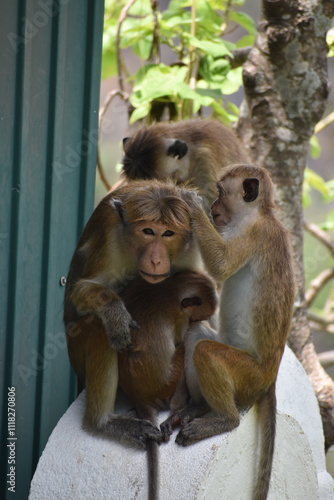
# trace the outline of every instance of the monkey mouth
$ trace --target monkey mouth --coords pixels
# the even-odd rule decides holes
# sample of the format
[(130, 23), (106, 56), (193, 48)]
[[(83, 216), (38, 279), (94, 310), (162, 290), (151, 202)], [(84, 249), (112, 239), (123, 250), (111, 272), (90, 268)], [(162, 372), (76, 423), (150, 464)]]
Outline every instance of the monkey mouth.
[(153, 274), (142, 271), (144, 270), (139, 270), (140, 273), (145, 280), (151, 283), (156, 283), (162, 281), (167, 278), (169, 277), (169, 273), (159, 274)]

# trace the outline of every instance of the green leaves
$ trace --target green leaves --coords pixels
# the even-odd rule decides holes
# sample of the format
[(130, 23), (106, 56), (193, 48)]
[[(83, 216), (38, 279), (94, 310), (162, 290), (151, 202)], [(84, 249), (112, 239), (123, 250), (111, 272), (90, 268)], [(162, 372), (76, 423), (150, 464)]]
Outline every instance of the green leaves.
[(327, 215), (326, 221), (320, 224), (321, 229), (328, 231), (330, 230), (334, 230), (334, 211), (333, 211), (328, 214)]
[(256, 27), (254, 21), (248, 14), (240, 12), (235, 11), (231, 11), (229, 15), (230, 20), (234, 21), (245, 29), (250, 35), (255, 36), (256, 32)]
[(329, 48), (328, 57), (334, 57), (334, 28), (332, 28), (328, 31), (327, 35), (326, 40)]
[[(131, 117), (131, 122), (150, 116), (154, 103), (173, 104), (178, 114), (178, 118), (187, 118), (205, 108), (211, 108), (211, 114), (226, 122), (235, 121), (238, 113), (236, 107), (225, 101), (224, 95), (234, 94), (242, 84), (241, 68), (231, 69), (230, 61), (236, 45), (223, 39), (225, 30), (239, 26), (247, 35), (242, 37), (241, 45), (254, 39), (255, 33), (254, 23), (248, 15), (233, 9), (243, 4), (243, 0), (171, 0), (164, 11), (156, 13), (154, 17), (150, 0), (136, 0), (127, 12), (125, 6), (127, 0), (106, 0), (105, 28), (103, 42), (103, 54), (102, 77), (114, 76), (117, 72), (117, 56), (125, 49), (130, 50), (140, 60), (141, 68), (128, 80), (133, 86), (130, 100), (134, 110)], [(150, 60), (154, 38), (160, 49), (165, 45), (171, 53), (172, 64)], [(121, 64), (123, 76), (134, 72), (125, 67), (125, 58), (121, 56), (119, 64)], [(120, 42), (117, 53), (116, 43), (118, 26), (120, 26)]]
[(334, 179), (326, 182), (321, 176), (309, 168), (306, 168), (304, 173), (303, 196), (303, 203), (304, 207), (308, 207), (311, 203), (311, 190), (313, 189), (320, 193), (324, 202), (334, 201)]

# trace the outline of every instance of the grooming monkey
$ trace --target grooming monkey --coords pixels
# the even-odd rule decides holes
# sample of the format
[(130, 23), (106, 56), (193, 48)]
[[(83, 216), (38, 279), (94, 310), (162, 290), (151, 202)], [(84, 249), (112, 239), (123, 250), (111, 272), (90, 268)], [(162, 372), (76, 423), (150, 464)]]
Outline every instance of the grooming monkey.
[[(155, 427), (158, 410), (169, 408), (175, 410), (186, 405), (188, 393), (185, 391), (183, 365), (184, 351), (183, 341), (188, 325), (209, 318), (214, 312), (217, 301), (214, 285), (206, 275), (194, 272), (180, 272), (155, 285), (146, 282), (140, 277), (133, 280), (120, 294), (131, 317), (140, 325), (140, 329), (133, 332), (131, 349), (119, 353), (119, 384), (125, 394), (134, 406), (138, 418), (149, 420)], [(158, 498), (158, 442), (148, 440), (147, 444), (149, 479), (149, 500)]]
[(118, 292), (128, 281), (129, 277), (140, 276), (149, 283), (158, 283), (179, 270), (197, 270), (201, 265), (196, 246), (192, 240), (189, 205), (181, 198), (187, 192), (174, 186), (153, 181), (138, 181), (106, 196), (95, 209), (83, 232), (71, 262), (65, 292), (64, 317), (70, 361), (82, 388), (86, 385), (86, 406), (83, 425), (89, 430), (145, 448), (147, 440), (161, 441), (161, 431), (148, 421), (114, 414), (114, 405), (118, 382), (118, 352), (130, 348), (132, 344), (131, 329), (137, 327)]
[[(181, 423), (181, 428), (176, 441), (182, 445), (188, 445), (207, 437), (231, 430), (239, 425), (239, 415), (237, 406), (250, 406), (257, 403), (262, 429), (259, 471), (252, 499), (265, 500), (268, 492), (274, 451), (276, 420), (275, 382), (291, 321), (294, 298), (294, 283), (291, 252), (287, 233), (276, 217), (274, 210), (272, 182), (266, 170), (248, 165), (235, 165), (225, 169), (218, 184), (219, 198), (212, 204), (211, 215), (217, 230), (211, 224), (195, 199), (192, 206), (193, 230), (198, 240), (205, 265), (212, 276), (224, 283), (219, 298), (220, 310), (219, 341), (210, 339), (211, 331), (203, 325), (191, 327), (187, 335), (185, 368), (187, 382), (193, 401), (192, 405), (171, 415), (161, 427), (166, 436), (170, 435), (174, 426)], [(214, 417), (195, 418), (206, 405), (216, 413)]]
[(217, 121), (199, 119), (176, 122), (160, 122), (141, 129), (132, 136), (123, 140), (124, 155), (122, 171), (123, 177), (128, 180), (141, 179), (151, 179), (155, 178), (161, 180), (171, 179), (178, 184), (188, 181), (188, 185), (196, 187), (204, 200), (204, 205), (208, 210), (216, 195), (216, 185), (223, 168), (230, 164), (237, 163), (249, 163), (249, 157), (243, 145), (234, 132)]

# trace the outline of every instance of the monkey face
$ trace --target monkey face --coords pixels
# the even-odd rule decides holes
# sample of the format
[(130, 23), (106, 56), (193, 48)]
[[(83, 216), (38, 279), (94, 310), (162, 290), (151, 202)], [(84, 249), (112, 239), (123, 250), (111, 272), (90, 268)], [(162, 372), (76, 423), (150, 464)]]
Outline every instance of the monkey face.
[(148, 283), (157, 283), (162, 281), (170, 275), (171, 263), (175, 257), (179, 254), (184, 245), (184, 234), (172, 227), (168, 227), (164, 224), (152, 222), (142, 222), (134, 225), (133, 229), (132, 240), (134, 244), (132, 248), (136, 255), (139, 273)]
[(218, 226), (224, 226), (228, 224), (233, 220), (234, 224), (240, 218), (244, 218), (247, 213), (250, 214), (254, 208), (258, 209), (257, 202), (259, 191), (259, 180), (256, 178), (247, 178), (243, 179), (239, 177), (235, 177), (225, 176), (217, 185), (219, 195), (218, 197), (211, 206), (211, 213), (214, 223)]

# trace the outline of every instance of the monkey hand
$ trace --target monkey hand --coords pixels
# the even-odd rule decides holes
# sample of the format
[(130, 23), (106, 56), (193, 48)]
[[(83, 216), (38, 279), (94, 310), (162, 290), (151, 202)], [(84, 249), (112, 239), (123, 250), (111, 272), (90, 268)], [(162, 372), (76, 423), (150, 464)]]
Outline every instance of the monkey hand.
[(165, 421), (161, 423), (160, 427), (162, 435), (162, 438), (163, 442), (168, 442), (175, 426), (180, 425), (181, 419), (180, 414), (182, 410), (178, 410), (178, 411), (173, 412)]
[(118, 416), (110, 420), (107, 425), (105, 431), (106, 434), (113, 438), (120, 439), (120, 441), (124, 442), (141, 449), (146, 449), (148, 441), (153, 441), (159, 444), (162, 442), (162, 432), (148, 420), (129, 417), (123, 416)]
[(128, 442), (129, 444), (134, 446), (138, 448), (146, 449), (148, 441), (153, 441), (159, 444), (162, 442), (162, 433), (157, 427), (153, 426), (151, 422), (147, 420), (136, 419), (132, 419), (123, 429), (121, 437), (122, 441)]
[(162, 432), (164, 442), (168, 442), (173, 430), (177, 426), (183, 426), (191, 420), (195, 418), (196, 416), (201, 415), (207, 412), (207, 407), (203, 408), (199, 406), (192, 405), (188, 405), (184, 407), (177, 410), (173, 411), (165, 421), (161, 423), (160, 428)]
[(131, 317), (121, 300), (114, 300), (104, 308), (102, 319), (107, 335), (110, 346), (117, 351), (120, 351), (128, 349), (132, 347), (131, 329), (138, 329), (139, 327), (135, 321)]
[(189, 207), (191, 211), (202, 209), (203, 204), (203, 200), (201, 196), (194, 190), (191, 190), (181, 189), (181, 195), (182, 199), (186, 202)]
[(186, 418), (182, 425), (181, 423), (182, 427), (177, 436), (175, 442), (179, 445), (183, 446), (187, 446), (195, 443), (207, 436), (202, 436), (202, 430), (203, 424), (201, 419), (195, 419), (191, 421), (186, 422)]

